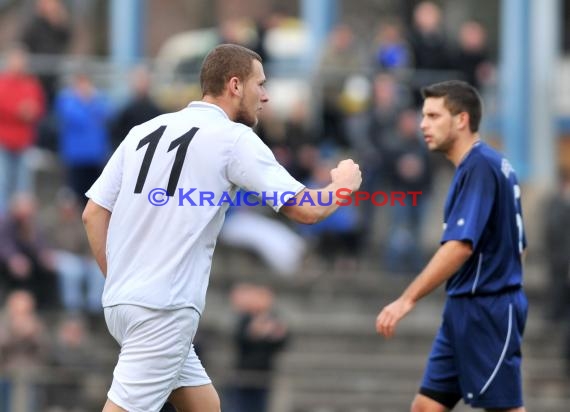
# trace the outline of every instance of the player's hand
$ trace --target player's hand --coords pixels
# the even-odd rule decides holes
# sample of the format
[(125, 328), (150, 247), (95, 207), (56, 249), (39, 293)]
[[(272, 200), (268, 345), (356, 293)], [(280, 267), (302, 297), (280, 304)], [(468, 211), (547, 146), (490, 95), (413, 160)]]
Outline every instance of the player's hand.
[(357, 164), (351, 159), (346, 159), (341, 161), (340, 161), (336, 168), (331, 170), (331, 176), (332, 182), (338, 184), (342, 188), (346, 188), (352, 191), (358, 190), (361, 184), (362, 180), (361, 172), (358, 164)]
[(377, 317), (376, 322), (376, 329), (377, 333), (382, 335), (387, 338), (391, 338), (395, 334), (395, 330), (398, 322), (410, 312), (416, 304), (412, 301), (401, 296), (399, 299), (384, 307)]

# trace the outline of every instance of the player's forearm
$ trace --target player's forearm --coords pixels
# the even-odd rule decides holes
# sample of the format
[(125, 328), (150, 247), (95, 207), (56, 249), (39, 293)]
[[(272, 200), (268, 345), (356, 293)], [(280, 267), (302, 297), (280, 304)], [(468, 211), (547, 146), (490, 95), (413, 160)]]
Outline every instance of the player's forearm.
[(336, 194), (338, 188), (333, 184), (331, 184), (323, 189), (305, 189), (300, 192), (285, 205), (281, 208), (281, 213), (293, 221), (299, 223), (310, 225), (317, 223), (329, 216), (340, 206), (336, 202), (340, 200)]
[(111, 212), (100, 206), (90, 200), (87, 205), (82, 215), (85, 228), (87, 233), (87, 237), (93, 254), (105, 278), (107, 274), (106, 245), (107, 233), (111, 215)]
[(424, 269), (403, 293), (402, 297), (415, 303), (416, 302), (434, 290), (456, 273), (472, 254), (472, 249), (469, 243), (458, 241), (449, 241), (441, 246)]
[[(307, 190), (315, 204), (314, 214), (315, 212), (317, 219), (316, 223), (328, 217), (332, 214), (346, 201), (346, 197), (352, 192), (350, 189), (341, 187), (335, 183), (331, 183), (325, 188), (321, 189)], [(343, 197), (339, 197), (339, 193)], [(311, 209), (314, 206), (310, 205)]]
[(346, 202), (346, 198), (351, 192), (349, 189), (342, 191), (338, 184), (333, 183), (322, 189), (306, 189), (300, 192), (294, 199), (294, 204), (290, 205), (284, 205), (281, 210), (288, 218), (299, 223), (308, 224), (314, 224), (319, 222), (326, 218), (336, 211), (341, 204)]

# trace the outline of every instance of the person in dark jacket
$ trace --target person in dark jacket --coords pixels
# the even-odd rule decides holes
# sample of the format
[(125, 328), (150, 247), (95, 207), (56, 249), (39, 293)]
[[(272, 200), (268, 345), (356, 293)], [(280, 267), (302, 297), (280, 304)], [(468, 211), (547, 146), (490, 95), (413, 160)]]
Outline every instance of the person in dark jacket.
[[(422, 229), (432, 183), (433, 172), (429, 152), (417, 134), (418, 116), (415, 110), (410, 109), (402, 111), (398, 116), (397, 128), (392, 135), (393, 139), (386, 143), (386, 174), (392, 193), (402, 192), (407, 195), (403, 202), (395, 202), (389, 206), (390, 218), (390, 225), (385, 254), (385, 261), (388, 271), (395, 273), (412, 273), (420, 269), (425, 263), (421, 242), (423, 235)], [(415, 199), (408, 194), (416, 193)]]
[(232, 292), (231, 300), (238, 317), (238, 322), (235, 334), (236, 354), (236, 367), (239, 383), (234, 386), (232, 393), (233, 397), (226, 407), (233, 412), (266, 412), (268, 408), (272, 376), (275, 369), (275, 361), (278, 354), (282, 351), (289, 339), (288, 329), (283, 320), (278, 317), (274, 310), (274, 296), (272, 291), (267, 287), (252, 285), (238, 285)]
[(544, 209), (545, 214), (543, 232), (545, 256), (547, 261), (549, 278), (548, 289), (548, 307), (547, 317), (552, 320), (561, 321), (570, 308), (568, 298), (570, 291), (569, 277), (570, 271), (570, 233), (568, 229), (570, 225), (570, 171), (560, 171), (558, 189), (552, 196), (547, 199)]
[(29, 291), (33, 295), (40, 309), (52, 309), (60, 307), (57, 292), (57, 276), (53, 253), (45, 241), (43, 230), (38, 221), (38, 206), (35, 198), (32, 194), (19, 193), (12, 198), (8, 215), (0, 221), (0, 291), (10, 292), (21, 289)]
[(133, 127), (145, 122), (163, 113), (163, 111), (153, 99), (150, 94), (150, 89), (151, 81), (150, 74), (147, 68), (140, 66), (134, 69), (131, 75), (132, 81), (131, 83), (132, 95), (126, 104), (119, 112), (112, 123), (111, 143), (115, 150)]
[[(26, 46), (31, 54), (48, 55), (55, 56), (65, 54), (68, 50), (70, 44), (72, 33), (70, 21), (68, 13), (65, 7), (60, 0), (37, 0), (35, 13), (32, 19), (25, 27), (22, 36), (22, 41)], [(53, 102), (58, 86), (57, 68), (55, 66), (53, 72), (42, 74), (40, 77), (49, 105)]]

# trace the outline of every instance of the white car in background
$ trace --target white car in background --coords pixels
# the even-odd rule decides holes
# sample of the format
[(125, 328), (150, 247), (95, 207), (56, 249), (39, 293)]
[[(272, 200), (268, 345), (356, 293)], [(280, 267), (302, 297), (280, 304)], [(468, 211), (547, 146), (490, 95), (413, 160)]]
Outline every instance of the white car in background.
[[(222, 41), (222, 32), (239, 44), (254, 44), (258, 41), (256, 29), (249, 22), (236, 20), (217, 28), (206, 28), (179, 33), (169, 38), (160, 48), (155, 61), (155, 71), (159, 85), (157, 95), (163, 104), (172, 108), (180, 108), (190, 100), (200, 99), (199, 72), (203, 59), (210, 50)], [(268, 78), (267, 87), (273, 111), (285, 117), (289, 115), (294, 105), (299, 103), (306, 104), (312, 95), (310, 73), (305, 64), (307, 42), (307, 32), (300, 20), (287, 18), (278, 26), (267, 31), (264, 40), (264, 46), (268, 61), (264, 63), (265, 71)]]

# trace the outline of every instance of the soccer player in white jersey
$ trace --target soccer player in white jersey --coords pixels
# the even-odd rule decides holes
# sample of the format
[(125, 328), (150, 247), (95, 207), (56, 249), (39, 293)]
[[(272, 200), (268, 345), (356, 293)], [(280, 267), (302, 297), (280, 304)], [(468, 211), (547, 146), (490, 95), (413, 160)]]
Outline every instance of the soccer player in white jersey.
[[(239, 188), (263, 194), (272, 208), (296, 222), (314, 224), (336, 211), (337, 189), (357, 190), (362, 182), (359, 166), (349, 159), (341, 161), (331, 172), (331, 184), (323, 189), (309, 190), (289, 175), (251, 128), (255, 126), (263, 106), (269, 100), (264, 87), (266, 81), (260, 56), (245, 47), (225, 44), (214, 48), (204, 60), (200, 75), (203, 98), (178, 112), (162, 115), (132, 129), (109, 161), (99, 178), (86, 194), (90, 199), (82, 215), (91, 247), (106, 278), (103, 300), (106, 321), (110, 332), (120, 345), (121, 349), (112, 384), (103, 411), (157, 412), (168, 399), (180, 412), (220, 412), (219, 397), (194, 351), (192, 343), (204, 305), (213, 252), (229, 201)], [(203, 201), (196, 193), (213, 192), (213, 202)], [(317, 199), (329, 199), (331, 192), (334, 200), (325, 205)], [(297, 202), (309, 195), (314, 202)], [(152, 205), (158, 200), (167, 200), (163, 206)]]

